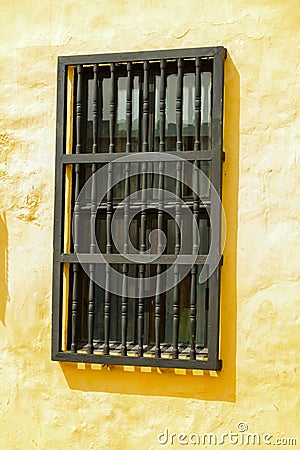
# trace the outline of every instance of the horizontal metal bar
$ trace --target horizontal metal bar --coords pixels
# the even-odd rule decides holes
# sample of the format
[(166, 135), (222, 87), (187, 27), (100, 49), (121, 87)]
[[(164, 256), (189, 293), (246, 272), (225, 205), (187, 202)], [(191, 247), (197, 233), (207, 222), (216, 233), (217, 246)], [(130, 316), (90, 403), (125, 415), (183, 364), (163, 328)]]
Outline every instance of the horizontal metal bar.
[(127, 356), (116, 356), (110, 355), (108, 356), (95, 354), (77, 353), (59, 352), (56, 354), (52, 355), (52, 360), (64, 362), (78, 362), (90, 364), (117, 365), (125, 365), (149, 367), (181, 368), (188, 369), (210, 370), (217, 371), (221, 370), (222, 364), (222, 360), (210, 361), (209, 359), (205, 360), (195, 359), (197, 360), (183, 359), (159, 358)]
[[(63, 263), (78, 263), (79, 261), (83, 263), (102, 264), (106, 263), (113, 264), (122, 264), (126, 263), (131, 264), (172, 264), (176, 262), (180, 265), (200, 264), (209, 264), (209, 255), (200, 255), (196, 256), (190, 255), (162, 255), (157, 257), (155, 260), (155, 254), (137, 255), (108, 254), (109, 253), (99, 255), (86, 253), (74, 254), (64, 254), (66, 253), (60, 255), (60, 261)], [(106, 262), (102, 262), (104, 258)]]
[(99, 54), (78, 55), (74, 56), (59, 56), (59, 62), (65, 65), (90, 64), (99, 64), (125, 62), (133, 62), (157, 60), (163, 59), (184, 58), (188, 58), (201, 57), (205, 58), (209, 57), (214, 58), (219, 52), (225, 52), (225, 49), (221, 46), (217, 46), (215, 47), (206, 47), (182, 49), (164, 50), (133, 52)]
[[(215, 151), (205, 150), (201, 151), (170, 151), (165, 153), (163, 152), (150, 152), (146, 154), (150, 162), (155, 161), (170, 161), (169, 155), (177, 157), (176, 156), (186, 160), (191, 160), (208, 161), (212, 160), (215, 156)], [(73, 154), (65, 154), (61, 155), (60, 159), (63, 164), (86, 163), (104, 163), (115, 160), (129, 155), (124, 152), (121, 153), (99, 153), (95, 154), (91, 153)], [(140, 161), (140, 153), (130, 153), (130, 155), (136, 155), (137, 162)]]
[[(200, 199), (202, 203), (199, 203), (199, 210), (200, 218), (208, 218), (206, 213), (210, 211), (210, 199), (207, 197)], [(128, 205), (129, 210), (140, 210), (143, 205), (141, 201), (134, 200), (134, 204)], [(83, 214), (90, 213), (91, 209), (91, 204), (92, 203), (88, 202), (81, 206), (80, 212)], [(122, 199), (113, 202), (113, 210), (117, 209), (121, 210), (125, 208), (124, 203)], [(193, 201), (187, 200), (183, 197), (184, 203), (182, 206), (182, 210), (193, 207)], [(149, 200), (144, 204), (149, 208), (158, 208), (158, 201)], [(170, 210), (174, 209), (176, 205), (175, 202), (169, 202), (164, 205), (164, 211)], [(100, 205), (97, 205), (97, 209), (104, 212), (107, 208), (107, 204), (104, 200)]]

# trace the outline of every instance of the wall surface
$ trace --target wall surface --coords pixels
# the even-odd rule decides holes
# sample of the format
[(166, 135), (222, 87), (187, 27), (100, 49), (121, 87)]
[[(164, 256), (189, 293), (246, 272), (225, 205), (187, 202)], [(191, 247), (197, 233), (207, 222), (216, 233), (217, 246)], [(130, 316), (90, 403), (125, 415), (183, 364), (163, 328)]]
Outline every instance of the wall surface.
[[(205, 433), (215, 433), (222, 448), (245, 448), (248, 440), (251, 448), (270, 448), (268, 444), (288, 444), (288, 438), (295, 438), (300, 449), (299, 415), (300, 311), (299, 257), (300, 225), (299, 178), (300, 112), (300, 10), (297, 0), (230, 0), (179, 0), (117, 1), (0, 0), (0, 370), (0, 414), (1, 420), (0, 449), (139, 449), (182, 448), (182, 442), (191, 447)], [(50, 361), (52, 246), (56, 110), (56, 71), (58, 55), (195, 47), (222, 45), (228, 49), (225, 71), (224, 190), (223, 200), (227, 218), (227, 236), (222, 273), (221, 324), (221, 355), (225, 368), (218, 374), (200, 372), (60, 364)], [(261, 443), (252, 445), (253, 438), (246, 433), (258, 433)], [(211, 448), (207, 437), (205, 448)]]

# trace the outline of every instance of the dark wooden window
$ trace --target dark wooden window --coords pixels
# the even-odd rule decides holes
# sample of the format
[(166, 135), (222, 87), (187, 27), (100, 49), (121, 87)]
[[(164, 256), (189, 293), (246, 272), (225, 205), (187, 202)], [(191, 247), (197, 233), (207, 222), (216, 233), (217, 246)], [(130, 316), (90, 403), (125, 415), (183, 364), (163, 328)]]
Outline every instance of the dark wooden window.
[[(222, 167), (223, 68), (226, 52), (223, 47), (115, 54), (59, 57), (58, 66), (56, 188), (55, 197), (52, 360), (94, 363), (193, 368), (220, 370), (219, 345), (219, 310), (221, 249), (220, 206), (212, 192), (211, 185), (220, 198)], [(196, 251), (194, 236), (189, 235), (191, 255), (196, 252), (195, 261), (180, 282), (176, 258), (190, 230), (189, 219), (184, 217), (183, 208), (188, 209), (199, 230), (200, 244)], [(129, 242), (142, 256), (149, 248), (149, 236), (153, 230), (163, 231), (167, 239), (164, 250), (160, 235), (153, 239), (151, 252), (161, 255), (150, 263), (146, 257), (134, 262), (127, 258)], [(137, 173), (112, 186), (114, 170), (129, 174), (130, 163), (118, 164), (118, 159), (131, 154), (144, 154)], [(96, 182), (92, 181), (84, 195), (80, 194), (82, 188), (103, 168), (107, 169), (105, 180), (108, 190), (99, 205)], [(184, 181), (185, 161), (189, 161), (195, 175), (199, 169), (207, 176), (207, 183), (194, 179), (189, 187)], [(184, 203), (159, 193), (149, 201), (142, 193), (149, 188), (172, 193)], [(168, 290), (162, 289), (163, 275), (173, 265), (174, 283)], [(128, 197), (136, 198), (142, 207), (128, 224), (131, 202)], [(114, 222), (117, 240), (112, 239), (111, 226), (115, 213), (121, 206), (124, 212), (122, 218)], [(106, 258), (106, 266), (99, 269), (96, 246)], [(97, 271), (105, 270), (105, 284), (97, 284)], [(165, 164), (174, 165), (175, 178), (168, 176)], [(212, 272), (203, 283), (198, 280), (204, 269)], [(133, 293), (127, 277), (138, 279)], [(149, 288), (151, 276), (155, 278), (155, 291)], [(112, 281), (113, 271), (120, 272), (118, 281)], [(200, 186), (201, 195), (193, 190), (193, 182)], [(181, 160), (168, 161), (168, 155), (177, 156)], [(212, 225), (214, 225), (214, 244), (212, 244)], [(84, 254), (84, 263), (79, 259), (78, 254)], [(110, 286), (113, 282), (115, 291), (111, 292)], [(118, 235), (123, 251), (118, 246)]]

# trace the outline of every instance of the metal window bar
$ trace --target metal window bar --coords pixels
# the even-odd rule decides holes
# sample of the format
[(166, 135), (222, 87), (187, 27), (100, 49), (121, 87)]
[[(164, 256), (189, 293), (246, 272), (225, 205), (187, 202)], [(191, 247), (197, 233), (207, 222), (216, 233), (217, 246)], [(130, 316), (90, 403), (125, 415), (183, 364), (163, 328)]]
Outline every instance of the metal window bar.
[[(79, 263), (73, 263), (73, 279), (72, 302), (72, 315), (71, 338), (71, 351), (75, 354), (77, 351), (77, 323), (78, 309), (80, 300), (79, 283), (79, 275), (80, 267)], [(83, 92), (83, 69), (82, 65), (77, 65), (77, 82), (76, 105), (76, 154), (80, 154), (82, 149), (82, 114)], [(75, 163), (75, 184), (74, 195), (75, 199), (74, 206), (74, 252), (78, 251), (79, 235), (78, 223), (80, 211), (80, 205), (78, 199), (80, 187), (80, 165)]]
[[(89, 283), (88, 306), (88, 341), (87, 350), (88, 354), (92, 354), (94, 350), (93, 339), (94, 333), (95, 311), (95, 287), (94, 282), (95, 264), (90, 262), (89, 269)], [(91, 201), (90, 224), (90, 233), (91, 237), (90, 246), (90, 253), (94, 254), (96, 249), (95, 226), (97, 210), (96, 193), (96, 180), (95, 173), (98, 166), (93, 162), (91, 174), (92, 178), (91, 187)], [(92, 153), (94, 154), (98, 152), (98, 65), (95, 63), (93, 70), (94, 75), (93, 90), (93, 140)]]
[[(138, 314), (138, 356), (143, 356), (144, 350), (144, 327), (145, 323), (144, 318), (144, 305), (145, 283), (145, 264), (139, 264), (139, 291)], [(142, 151), (147, 153), (149, 146), (149, 104), (149, 62), (145, 61), (143, 66), (144, 70), (143, 91), (143, 138)], [(141, 184), (142, 192), (141, 199), (140, 234), (140, 251), (144, 252), (146, 249), (146, 205), (147, 171), (147, 162), (142, 162), (141, 167)]]
[[(221, 363), (218, 359), (219, 349), (219, 326), (220, 304), (218, 300), (220, 295), (220, 265), (222, 260), (220, 256), (221, 238), (221, 223), (220, 225), (221, 216), (220, 203), (212, 196), (211, 203), (211, 223), (220, 224), (216, 229), (217, 233), (214, 232), (214, 247), (211, 247), (211, 251), (215, 258), (220, 259), (219, 267), (214, 272), (208, 281), (208, 285), (209, 293), (207, 326), (208, 334), (207, 338), (208, 350), (208, 357), (216, 367), (221, 367)], [(223, 48), (220, 48), (216, 54), (213, 63), (212, 114), (212, 147), (220, 150), (214, 154), (212, 160), (211, 181), (219, 196), (221, 196), (222, 182), (222, 164), (223, 160), (222, 143), (222, 127), (224, 67), (223, 62), (225, 57)]]
[[(161, 274), (162, 270), (162, 266), (159, 262), (157, 265), (157, 290), (155, 298), (155, 357), (160, 358), (161, 356), (160, 338), (161, 320), (161, 287), (162, 278)], [(160, 135), (159, 152), (165, 152), (165, 105), (166, 99), (165, 76), (165, 72), (166, 64), (165, 60), (161, 60), (160, 65)], [(157, 225), (158, 233), (158, 241), (157, 252), (159, 255), (162, 251), (162, 238), (161, 234), (163, 226), (163, 200), (164, 195), (163, 191), (164, 187), (164, 161), (159, 161), (158, 187), (159, 191), (158, 202), (158, 221)]]
[(196, 152), (200, 150), (201, 149), (200, 144), (200, 138), (201, 116), (201, 60), (198, 56), (195, 61), (195, 132), (194, 151)]
[[(110, 332), (111, 310), (111, 296), (110, 289), (111, 269), (109, 263), (106, 266), (106, 284), (104, 303), (104, 354), (109, 356), (110, 350)], [(111, 83), (110, 104), (109, 136), (109, 153), (113, 153), (115, 148), (115, 128), (116, 106), (116, 89), (115, 66), (113, 62), (110, 66)], [(111, 232), (111, 228), (113, 201), (112, 185), (113, 171), (113, 167), (111, 161), (108, 164), (107, 198), (106, 219), (106, 228), (107, 232), (106, 245), (106, 253), (110, 255), (112, 251)]]
[[(197, 313), (197, 266), (198, 265), (194, 264), (191, 270), (191, 281), (190, 304), (190, 357), (191, 361), (196, 359), (196, 339), (197, 319), (196, 321)], [(199, 227), (199, 199), (197, 194), (195, 191), (196, 187), (199, 186), (199, 182), (198, 161), (194, 161), (193, 182), (194, 187), (193, 196), (193, 215), (194, 219)], [(193, 225), (193, 247), (192, 251), (194, 255), (198, 254), (197, 239), (197, 230), (195, 230)]]
[[(111, 270), (109, 264), (106, 264), (106, 279), (105, 283), (106, 289), (105, 288), (104, 309), (104, 338), (105, 342), (104, 347), (104, 354), (109, 356), (109, 346), (110, 326), (111, 304), (110, 281)], [(108, 172), (107, 197), (106, 222), (107, 235), (106, 238), (106, 253), (109, 254), (111, 253), (111, 230), (112, 208), (112, 163), (109, 163)]]
[(144, 76), (143, 97), (143, 152), (147, 152), (149, 149), (149, 62), (145, 60), (144, 65)]
[(122, 317), (121, 318), (121, 341), (122, 339), (121, 348), (121, 352), (122, 356), (126, 356), (127, 354), (127, 336), (128, 314), (128, 283), (127, 279), (128, 271), (128, 266), (127, 264), (123, 264), (122, 272), (123, 276), (122, 285), (122, 294), (121, 313)]
[[(121, 356), (127, 356), (127, 338), (128, 316), (128, 283), (127, 279), (128, 273), (128, 264), (124, 263), (122, 269), (123, 277), (121, 315), (122, 313), (121, 326)], [(127, 139), (126, 146), (126, 153), (131, 153), (131, 140), (132, 118), (132, 65), (129, 61), (127, 64), (127, 76), (126, 109), (126, 135)], [(124, 244), (123, 251), (126, 256), (128, 252), (129, 216), (129, 210), (128, 197), (130, 193), (129, 174), (129, 163), (127, 162), (125, 166), (124, 207)]]
[[(191, 281), (190, 304), (190, 360), (196, 360), (196, 335), (197, 323), (196, 319), (197, 315), (197, 266), (195, 263), (191, 270)], [(195, 61), (195, 136), (194, 147), (195, 153), (201, 149), (200, 144), (201, 109), (201, 60), (198, 56)], [(194, 159), (193, 186), (193, 215), (197, 224), (199, 224), (199, 199), (197, 193), (195, 192), (199, 185), (199, 179), (198, 175), (199, 165), (198, 161)], [(193, 228), (193, 254), (198, 254), (197, 244), (196, 246), (197, 238), (195, 231)]]
[[(183, 80), (183, 61), (180, 57), (177, 61), (177, 80), (176, 103), (176, 134), (177, 138), (176, 143), (176, 150), (182, 153), (182, 112)], [(180, 294), (179, 289), (179, 268), (176, 263), (174, 266), (174, 284), (173, 317), (173, 351), (172, 355), (173, 359), (177, 359), (179, 355), (178, 344), (180, 315), (179, 304), (179, 298)], [(175, 255), (178, 255), (180, 250), (180, 230), (179, 225), (181, 222), (181, 201), (180, 203), (181, 191), (182, 165), (180, 161), (176, 161), (176, 185), (175, 192), (177, 198), (175, 208), (175, 219), (176, 223), (175, 228)]]

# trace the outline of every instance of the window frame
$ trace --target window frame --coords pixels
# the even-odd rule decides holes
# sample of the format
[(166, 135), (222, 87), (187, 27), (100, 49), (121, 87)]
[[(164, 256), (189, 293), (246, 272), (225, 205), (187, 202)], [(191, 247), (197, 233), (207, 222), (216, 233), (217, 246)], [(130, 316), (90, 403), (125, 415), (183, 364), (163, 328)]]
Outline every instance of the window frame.
[[(52, 345), (51, 354), (52, 360), (57, 361), (143, 366), (211, 370), (221, 370), (222, 362), (219, 356), (220, 301), (220, 276), (222, 260), (221, 249), (221, 229), (216, 238), (216, 256), (221, 261), (208, 281), (209, 289), (209, 302), (207, 327), (209, 331), (208, 337), (207, 356), (203, 359), (180, 359), (108, 355), (81, 353), (74, 353), (62, 350), (63, 310), (63, 301), (62, 294), (63, 274), (62, 267), (64, 263), (72, 262), (68, 255), (62, 253), (64, 236), (65, 166), (77, 163), (87, 163), (108, 161), (106, 153), (92, 154), (88, 153), (76, 154), (66, 153), (66, 146), (67, 132), (66, 128), (68, 105), (67, 93), (68, 89), (68, 69), (81, 64), (85, 65), (159, 60), (163, 59), (194, 58), (199, 57), (213, 59), (212, 85), (211, 150), (198, 152), (197, 160), (211, 160), (211, 182), (220, 197), (222, 192), (222, 164), (224, 160), (223, 143), (223, 107), (224, 85), (224, 61), (226, 57), (226, 50), (223, 46), (142, 52), (132, 52), (92, 55), (62, 56), (58, 58), (56, 143), (54, 226), (53, 268), (52, 335)], [(211, 220), (220, 223), (221, 211), (218, 205), (211, 204)], [(193, 159), (190, 151), (181, 152), (173, 151), (167, 152), (188, 159)], [(112, 158), (123, 157), (124, 153), (111, 154)]]

